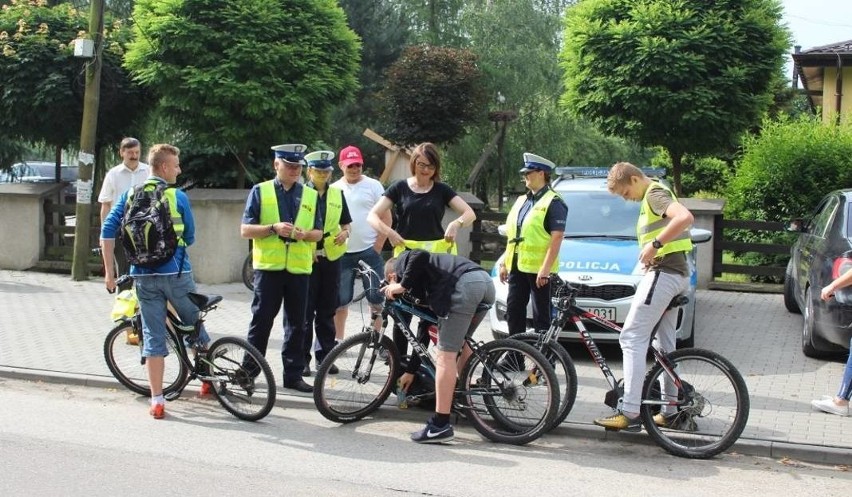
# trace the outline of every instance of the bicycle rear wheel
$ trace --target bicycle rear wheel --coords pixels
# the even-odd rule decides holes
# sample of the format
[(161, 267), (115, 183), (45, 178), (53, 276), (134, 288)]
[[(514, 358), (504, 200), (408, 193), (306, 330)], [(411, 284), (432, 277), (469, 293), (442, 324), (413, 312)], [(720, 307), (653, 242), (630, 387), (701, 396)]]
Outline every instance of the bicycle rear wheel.
[(556, 427), (564, 421), (570, 412), (576, 399), (578, 384), (576, 369), (569, 354), (560, 344), (550, 341), (541, 343), (541, 334), (531, 332), (512, 335), (511, 338), (532, 345), (542, 352), (547, 360), (554, 369), (560, 392), (560, 403), (551, 428)]
[(492, 441), (520, 445), (532, 442), (551, 428), (559, 406), (559, 391), (555, 373), (543, 354), (532, 346), (517, 340), (505, 339), (490, 342), (481, 346), (478, 354), (473, 354), (464, 369), (457, 394), (468, 419), (480, 434)]
[[(647, 374), (643, 389), (643, 403), (640, 409), (643, 423), (650, 437), (665, 450), (674, 455), (687, 458), (710, 458), (728, 449), (739, 438), (747, 423), (750, 404), (747, 386), (741, 375), (728, 360), (716, 353), (703, 349), (689, 348), (676, 351), (667, 356), (681, 381), (681, 388), (673, 389), (666, 396), (663, 384), (672, 382), (660, 363), (656, 363)], [(663, 426), (656, 424), (654, 417), (662, 402), (677, 402), (677, 412), (667, 413), (665, 405), (658, 420)]]
[[(351, 336), (335, 346), (322, 363), (317, 372), (314, 384), (314, 402), (319, 412), (329, 420), (340, 423), (346, 423), (358, 420), (370, 414), (380, 407), (389, 396), (399, 373), (399, 357), (398, 352), (391, 339), (374, 331), (370, 331)], [(329, 370), (333, 364), (339, 371), (335, 374), (330, 374)]]
[[(122, 385), (137, 394), (147, 396), (151, 395), (148, 379), (147, 369), (142, 360), (141, 352), (143, 344), (141, 326), (135, 327), (130, 320), (120, 323), (107, 334), (104, 345), (104, 358), (111, 373)], [(169, 330), (169, 336), (166, 341), (171, 351), (169, 355), (165, 357), (165, 364), (163, 382), (163, 393), (168, 394), (182, 389), (188, 381), (188, 368), (180, 358), (180, 355), (175, 348), (174, 336)], [(138, 343), (134, 344), (128, 337), (129, 334), (134, 334)]]
[(244, 261), (242, 268), (242, 279), (245, 286), (250, 290), (254, 291), (254, 281), (253, 283), (254, 275), (253, 262), (251, 253), (249, 253)]

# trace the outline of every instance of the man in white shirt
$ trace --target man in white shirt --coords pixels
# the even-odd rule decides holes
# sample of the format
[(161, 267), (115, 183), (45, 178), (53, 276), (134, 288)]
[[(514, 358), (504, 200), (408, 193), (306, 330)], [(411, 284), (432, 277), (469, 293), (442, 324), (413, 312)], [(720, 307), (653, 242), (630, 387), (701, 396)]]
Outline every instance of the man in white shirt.
[[(126, 137), (120, 143), (120, 154), (122, 162), (109, 170), (104, 177), (98, 200), (101, 204), (100, 215), (102, 223), (123, 193), (132, 188), (145, 182), (150, 173), (148, 165), (140, 162), (141, 148), (140, 142), (136, 138)], [(123, 250), (116, 250), (115, 253), (118, 275), (126, 274), (129, 269)]]
[[(376, 232), (366, 221), (367, 215), (375, 204), (381, 199), (385, 190), (380, 182), (363, 174), (363, 160), (361, 152), (357, 147), (351, 145), (342, 149), (338, 155), (339, 165), (344, 177), (330, 185), (342, 190), (353, 222), (349, 225), (351, 231), (347, 251), (341, 258), (341, 276), (338, 307), (334, 317), (337, 342), (343, 339), (348, 311), (348, 306), (353, 299), (354, 285), (353, 269), (358, 267), (358, 260), (364, 260), (379, 276), (379, 280), (385, 276), (381, 253), (386, 237)], [(374, 310), (379, 310), (383, 297), (378, 290), (378, 280), (371, 282), (362, 279), (365, 288), (371, 285), (376, 291), (368, 293), (367, 298)], [(382, 221), (388, 225), (392, 225), (391, 212), (387, 211)], [(380, 326), (381, 318), (378, 318), (376, 325)]]

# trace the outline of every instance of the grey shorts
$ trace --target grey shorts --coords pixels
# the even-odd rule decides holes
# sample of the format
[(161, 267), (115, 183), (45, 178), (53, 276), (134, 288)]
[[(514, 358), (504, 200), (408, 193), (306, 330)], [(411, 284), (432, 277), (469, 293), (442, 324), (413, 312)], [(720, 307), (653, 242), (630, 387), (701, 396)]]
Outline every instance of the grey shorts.
[(489, 274), (484, 271), (472, 271), (462, 275), (457, 282), (455, 290), (451, 296), (450, 310), (447, 318), (439, 320), (438, 350), (449, 352), (458, 352), (462, 349), (466, 337), (474, 332), (487, 311), (482, 311), (477, 315), (476, 311), (479, 304), (483, 302), (493, 305), (495, 298), (495, 287)]

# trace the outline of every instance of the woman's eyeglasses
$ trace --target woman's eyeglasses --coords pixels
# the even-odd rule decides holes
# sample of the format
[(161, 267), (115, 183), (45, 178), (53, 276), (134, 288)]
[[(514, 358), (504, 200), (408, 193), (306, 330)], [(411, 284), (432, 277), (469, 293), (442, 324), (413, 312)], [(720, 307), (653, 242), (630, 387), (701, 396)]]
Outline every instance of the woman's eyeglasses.
[(418, 168), (426, 170), (436, 170), (436, 166), (433, 164), (418, 161), (415, 164)]

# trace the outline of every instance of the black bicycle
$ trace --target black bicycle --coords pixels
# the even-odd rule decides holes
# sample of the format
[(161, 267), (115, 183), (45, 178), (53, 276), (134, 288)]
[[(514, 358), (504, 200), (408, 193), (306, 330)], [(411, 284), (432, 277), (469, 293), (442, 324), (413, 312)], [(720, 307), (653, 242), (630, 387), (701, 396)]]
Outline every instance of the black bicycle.
[[(176, 400), (193, 379), (211, 383), (213, 394), (224, 408), (238, 418), (250, 421), (260, 420), (268, 414), (274, 405), (276, 396), (276, 386), (273, 373), (264, 356), (252, 345), (242, 338), (228, 336), (214, 340), (206, 350), (199, 350), (195, 347), (204, 318), (222, 300), (222, 296), (188, 293), (189, 298), (200, 310), (198, 321), (192, 324), (184, 324), (170, 308), (167, 312), (167, 344), (171, 353), (165, 358), (163, 393), (167, 400)], [(109, 370), (122, 385), (140, 395), (151, 396), (145, 364), (147, 359), (141, 355), (143, 345), (142, 320), (137, 306), (133, 314), (120, 317), (116, 326), (107, 334), (104, 345), (104, 356)], [(126, 282), (129, 276), (122, 276), (117, 282)]]
[[(689, 458), (710, 458), (726, 450), (737, 441), (747, 423), (750, 405), (747, 386), (742, 376), (729, 360), (712, 351), (696, 348), (687, 348), (671, 352), (663, 351), (655, 343), (650, 349), (655, 361), (647, 373), (643, 385), (640, 412), (643, 424), (652, 440), (673, 455)], [(525, 340), (535, 341), (536, 346), (558, 356), (566, 351), (556, 340), (560, 331), (570, 326), (577, 328), (581, 340), (600, 369), (610, 387), (604, 403), (614, 409), (619, 409), (624, 390), (622, 382), (616, 379), (584, 324), (590, 321), (609, 331), (620, 333), (621, 327), (575, 305), (578, 289), (553, 274), (550, 281), (553, 286), (552, 304), (558, 313), (548, 330), (542, 333), (526, 334)], [(670, 304), (668, 310), (689, 302), (687, 296), (677, 296)], [(651, 335), (652, 344), (659, 323)], [(574, 371), (572, 366), (565, 371)], [(573, 382), (576, 386), (575, 371)]]
[[(521, 445), (528, 443), (543, 435), (552, 424), (559, 401), (558, 385), (553, 369), (544, 356), (531, 345), (507, 338), (482, 344), (467, 336), (466, 344), (473, 352), (463, 368), (455, 390), (453, 410), (467, 418), (478, 432), (491, 441)], [(384, 334), (386, 326), (377, 330), (371, 325), (378, 316), (375, 312), (361, 333), (347, 338), (332, 350), (319, 367), (314, 384), (314, 401), (319, 412), (328, 419), (340, 423), (354, 422), (374, 412), (387, 400), (402, 372), (400, 354), (391, 339)], [(407, 296), (383, 302), (383, 310), (400, 326), (414, 352), (420, 356), (423, 364), (435, 370), (432, 358), (406, 322), (403, 315), (410, 314), (436, 324), (439, 320), (429, 309)], [(356, 272), (363, 276), (373, 272), (368, 265), (362, 262)], [(483, 306), (474, 319), (482, 319), (488, 307)], [(336, 374), (329, 374), (333, 365), (339, 370)]]

